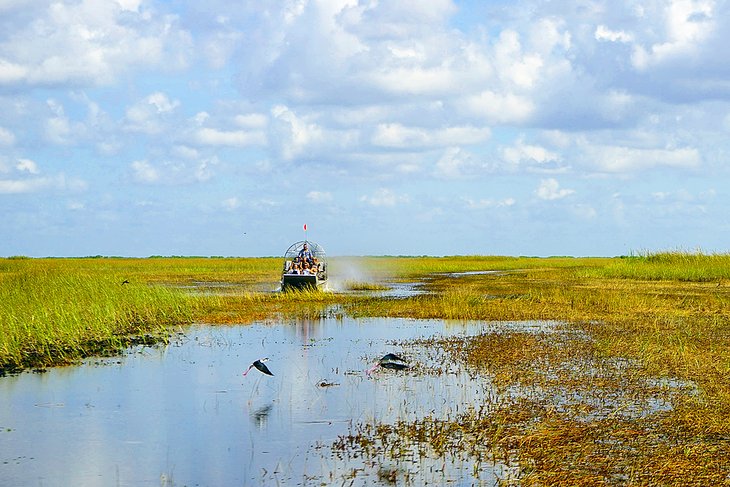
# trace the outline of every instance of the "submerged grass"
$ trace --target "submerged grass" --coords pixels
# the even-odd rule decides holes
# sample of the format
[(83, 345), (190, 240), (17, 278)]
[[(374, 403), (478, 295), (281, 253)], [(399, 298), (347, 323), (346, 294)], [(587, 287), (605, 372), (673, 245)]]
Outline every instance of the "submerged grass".
[(471, 452), (475, 462), (485, 461), (512, 465), (516, 473), (502, 482), (526, 485), (593, 485), (597, 484), (680, 485), (730, 485), (730, 338), (730, 286), (723, 280), (730, 267), (728, 255), (689, 255), (671, 253), (624, 259), (577, 259), (553, 265), (553, 259), (544, 259), (541, 266), (527, 260), (496, 275), (430, 276), (427, 294), (400, 300), (369, 301), (352, 306), (352, 314), (486, 320), (561, 320), (572, 332), (564, 336), (517, 333), (485, 335), (448, 344), (451, 358), (487, 375), (501, 394), (498, 404), (454, 418), (429, 418), (411, 423), (390, 425), (364, 425), (344, 442), (366, 455), (378, 446), (403, 444), (456, 445)]

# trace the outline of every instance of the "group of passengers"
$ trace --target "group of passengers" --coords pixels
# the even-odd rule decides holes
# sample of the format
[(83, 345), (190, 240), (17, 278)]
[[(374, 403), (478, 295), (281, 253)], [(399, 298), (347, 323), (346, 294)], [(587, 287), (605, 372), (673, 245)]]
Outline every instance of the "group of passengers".
[(304, 243), (302, 248), (297, 256), (293, 261), (287, 273), (291, 274), (310, 275), (316, 275), (318, 270), (319, 263), (317, 258), (308, 248), (307, 243)]

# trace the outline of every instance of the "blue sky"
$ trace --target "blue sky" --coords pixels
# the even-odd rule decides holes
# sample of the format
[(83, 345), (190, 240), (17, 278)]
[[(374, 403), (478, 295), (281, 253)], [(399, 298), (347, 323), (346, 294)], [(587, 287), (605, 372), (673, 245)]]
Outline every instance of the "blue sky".
[(730, 46), (730, 3), (721, 0), (518, 2), (303, 0), (286, 1), (0, 0), (0, 256), (174, 255), (275, 256), (306, 234), (334, 255), (451, 255), (458, 254), (611, 256), (658, 250), (728, 251), (729, 236)]

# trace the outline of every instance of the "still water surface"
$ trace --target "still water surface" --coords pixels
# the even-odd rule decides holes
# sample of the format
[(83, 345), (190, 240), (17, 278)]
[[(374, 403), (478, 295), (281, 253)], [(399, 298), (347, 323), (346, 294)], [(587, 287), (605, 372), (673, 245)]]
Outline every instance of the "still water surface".
[[(238, 326), (195, 326), (185, 329), (166, 347), (134, 349), (121, 358), (88, 361), (80, 365), (0, 378), (0, 485), (17, 486), (184, 486), (207, 485), (363, 485), (382, 482), (382, 466), (341, 460), (329, 449), (338, 436), (348, 434), (356, 424), (454, 415), (471, 404), (487, 402), (493, 393), (486, 378), (477, 379), (429, 351), (405, 346), (407, 340), (432, 336), (475, 335), (492, 326), (488, 323), (427, 320), (334, 318), (321, 320)], [(496, 468), (484, 465), (475, 479), (471, 462), (461, 459), (423, 458), (392, 467), (416, 486), (426, 483), (457, 485), (494, 484)], [(379, 370), (369, 379), (363, 371), (386, 352), (400, 353), (417, 366), (409, 371)], [(274, 377), (265, 376), (254, 369), (245, 378), (241, 374), (253, 360), (266, 356)], [(418, 371), (418, 365), (427, 365), (431, 372)]]

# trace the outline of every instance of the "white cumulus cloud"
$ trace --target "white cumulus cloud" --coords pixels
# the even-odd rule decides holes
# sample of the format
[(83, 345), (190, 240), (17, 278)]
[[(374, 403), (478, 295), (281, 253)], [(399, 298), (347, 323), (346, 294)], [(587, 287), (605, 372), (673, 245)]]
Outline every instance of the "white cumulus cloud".
[(143, 183), (152, 183), (157, 182), (160, 178), (159, 171), (147, 161), (140, 160), (132, 162), (131, 166), (133, 173), (133, 178), (137, 181)]
[(575, 192), (571, 189), (561, 189), (559, 183), (555, 178), (549, 178), (541, 181), (535, 193), (540, 199), (547, 200), (556, 200), (561, 199)]
[(620, 30), (618, 31), (614, 31), (603, 25), (599, 25), (596, 29), (594, 35), (596, 40), (603, 41), (618, 42), (625, 43), (629, 43), (634, 40), (634, 36), (631, 34)]
[(139, 9), (140, 2), (136, 0), (98, 0), (75, 2), (24, 2), (24, 9), (9, 7), (3, 14), (5, 19), (0, 67), (0, 85), (34, 85), (49, 86), (86, 84), (93, 86), (112, 83), (118, 75), (140, 65), (155, 65), (162, 61), (174, 65), (184, 65), (190, 43), (190, 35), (178, 25), (178, 18), (174, 16), (151, 15), (149, 10)]
[(561, 158), (559, 154), (553, 151), (549, 150), (542, 146), (534, 144), (529, 144), (520, 139), (513, 146), (504, 148), (502, 151), (503, 158), (510, 164), (517, 166), (521, 164), (544, 164), (550, 162), (559, 162)]
[(125, 128), (132, 132), (139, 132), (151, 135), (156, 135), (162, 132), (169, 124), (168, 120), (174, 113), (181, 104), (179, 100), (171, 100), (165, 93), (159, 92), (155, 92), (127, 108), (125, 115)]
[(21, 172), (26, 172), (32, 174), (39, 174), (39, 170), (37, 164), (33, 160), (27, 159), (19, 159), (17, 164), (16, 169)]

